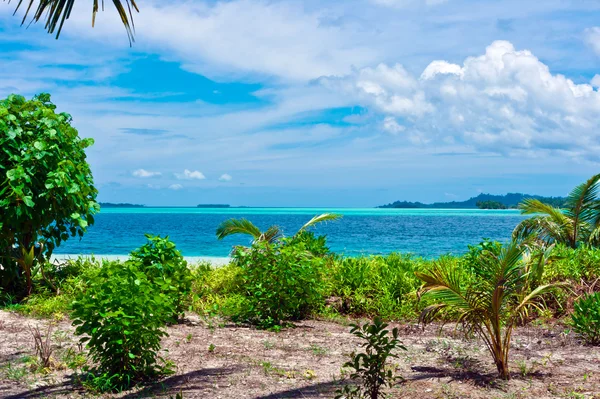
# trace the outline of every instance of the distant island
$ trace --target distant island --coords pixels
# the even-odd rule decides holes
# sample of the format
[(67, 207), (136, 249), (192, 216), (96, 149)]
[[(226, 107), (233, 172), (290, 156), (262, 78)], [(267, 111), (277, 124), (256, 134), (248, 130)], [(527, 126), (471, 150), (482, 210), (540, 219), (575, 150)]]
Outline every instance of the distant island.
[(99, 204), (101, 208), (143, 208), (146, 206), (144, 205), (139, 204), (123, 203), (112, 203), (100, 202)]
[(482, 193), (465, 201), (439, 202), (428, 204), (420, 202), (396, 201), (386, 205), (377, 206), (377, 208), (404, 208), (409, 209), (413, 208), (452, 209), (514, 209), (524, 200), (528, 198), (534, 198), (553, 206), (558, 207), (563, 207), (567, 198), (561, 197), (546, 197), (535, 195), (531, 195), (519, 193), (509, 193), (505, 195), (500, 195), (486, 194)]
[(201, 204), (197, 205), (197, 208), (228, 208), (231, 206), (228, 204)]

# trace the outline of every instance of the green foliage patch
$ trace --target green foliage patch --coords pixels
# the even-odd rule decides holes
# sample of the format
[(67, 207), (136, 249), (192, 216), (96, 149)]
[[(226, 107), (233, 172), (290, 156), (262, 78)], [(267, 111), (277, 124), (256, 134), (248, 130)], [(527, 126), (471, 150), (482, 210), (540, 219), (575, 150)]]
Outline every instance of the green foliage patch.
[(281, 326), (282, 322), (289, 319), (300, 319), (321, 306), (323, 302), (324, 286), (322, 278), (322, 271), (325, 259), (315, 256), (307, 250), (303, 242), (289, 244), (289, 239), (284, 239), (279, 243), (271, 243), (264, 241), (256, 241), (250, 248), (236, 247), (233, 253), (234, 262), (241, 268), (241, 279), (247, 306), (241, 317), (264, 328), (269, 328)]
[(0, 102), (0, 207), (0, 265), (0, 287), (8, 292), (31, 293), (33, 276), (36, 268), (51, 256), (53, 249), (72, 236), (82, 236), (88, 226), (94, 223), (94, 215), (99, 209), (96, 199), (97, 191), (93, 184), (92, 174), (86, 159), (85, 149), (94, 143), (92, 139), (81, 139), (76, 129), (71, 126), (71, 116), (66, 113), (55, 113), (56, 107), (51, 101), (49, 94), (41, 94), (28, 101), (23, 96), (11, 95)]
[(351, 360), (345, 363), (344, 367), (351, 369), (350, 379), (358, 384), (345, 386), (337, 391), (336, 399), (377, 399), (381, 397), (386, 397), (384, 389), (393, 387), (400, 377), (395, 375), (393, 370), (389, 366), (387, 359), (397, 357), (394, 351), (398, 349), (407, 350), (400, 342), (398, 329), (394, 328), (391, 332), (387, 329), (388, 325), (377, 316), (372, 323), (365, 323), (364, 325), (352, 324), (351, 333), (360, 339), (364, 352), (351, 354)]
[(130, 260), (135, 263), (139, 269), (145, 273), (151, 283), (155, 283), (164, 289), (163, 293), (171, 298), (173, 303), (172, 320), (176, 321), (180, 315), (184, 312), (186, 302), (191, 292), (191, 274), (187, 264), (180, 252), (176, 249), (176, 245), (167, 237), (163, 238), (159, 236), (146, 235), (148, 242), (138, 249), (131, 252)]
[(594, 345), (600, 344), (600, 292), (596, 292), (585, 296), (575, 302), (574, 307), (574, 311), (571, 317), (571, 324), (575, 332), (581, 336), (587, 343)]
[(90, 356), (97, 366), (90, 374), (89, 380), (93, 387), (101, 391), (119, 391), (140, 382), (146, 381), (169, 371), (159, 354), (161, 338), (167, 335), (164, 328), (172, 313), (174, 300), (167, 294), (169, 290), (168, 283), (158, 280), (151, 280), (134, 260), (123, 263), (115, 262), (106, 262), (99, 271), (88, 283), (87, 289), (79, 295), (73, 305), (72, 319), (76, 329), (76, 334), (85, 336), (80, 341), (86, 343)]

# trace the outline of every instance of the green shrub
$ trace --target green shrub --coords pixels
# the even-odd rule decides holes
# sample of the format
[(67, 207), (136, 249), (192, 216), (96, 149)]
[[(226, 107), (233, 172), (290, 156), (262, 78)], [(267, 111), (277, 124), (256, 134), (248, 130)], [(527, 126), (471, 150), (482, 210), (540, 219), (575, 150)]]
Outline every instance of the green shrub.
[(581, 298), (575, 302), (571, 323), (575, 332), (579, 334), (587, 343), (595, 345), (600, 344), (600, 291)]
[(144, 272), (151, 282), (159, 284), (164, 290), (163, 292), (171, 297), (173, 301), (172, 319), (175, 320), (185, 311), (185, 303), (191, 292), (191, 274), (186, 262), (180, 252), (176, 249), (176, 245), (167, 237), (163, 238), (159, 236), (146, 235), (148, 242), (138, 249), (131, 252), (130, 259), (137, 264), (138, 268)]
[(192, 310), (201, 314), (207, 314), (212, 316), (219, 315), (232, 317), (243, 313), (244, 306), (246, 299), (244, 294), (243, 283), (241, 274), (242, 270), (238, 265), (232, 263), (219, 267), (214, 267), (209, 264), (201, 264), (192, 269)]
[(281, 325), (282, 321), (289, 319), (299, 319), (304, 317), (323, 303), (323, 290), (322, 271), (324, 260), (311, 254), (302, 242), (294, 245), (288, 245), (288, 239), (284, 239), (279, 243), (270, 243), (263, 241), (257, 241), (250, 248), (238, 247), (234, 249), (233, 255), (234, 261), (241, 269), (242, 285), (245, 291), (247, 309), (241, 317), (264, 328), (269, 328)]
[(570, 281), (575, 283), (590, 282), (600, 278), (600, 248), (596, 248), (585, 245), (582, 245), (575, 250), (564, 245), (557, 245), (552, 251), (553, 255), (559, 258), (556, 262), (554, 262), (545, 269), (544, 276), (544, 281), (548, 282), (559, 281)]
[(326, 236), (322, 235), (317, 237), (313, 232), (305, 230), (301, 230), (287, 241), (287, 245), (296, 245), (302, 242), (307, 250), (315, 256), (323, 257), (331, 254), (330, 250), (326, 242)]
[(116, 391), (125, 389), (138, 382), (148, 380), (157, 375), (168, 371), (164, 365), (159, 364), (162, 360), (159, 356), (161, 338), (167, 335), (163, 328), (172, 313), (173, 305), (172, 299), (166, 293), (165, 283), (158, 280), (152, 281), (138, 266), (137, 262), (129, 261), (124, 263), (114, 262), (105, 263), (96, 275), (89, 281), (87, 290), (79, 295), (73, 305), (72, 319), (78, 335), (84, 335), (80, 342), (87, 342), (90, 356), (97, 366), (90, 375), (92, 385), (102, 391)]
[(391, 332), (386, 329), (388, 325), (379, 318), (375, 318), (373, 323), (365, 323), (362, 327), (358, 324), (352, 324), (351, 333), (362, 340), (361, 345), (366, 351), (357, 354), (353, 353), (350, 360), (343, 365), (351, 369), (350, 380), (358, 381), (361, 385), (347, 385), (337, 391), (336, 399), (348, 399), (352, 398), (377, 399), (381, 397), (386, 397), (382, 388), (392, 388), (400, 377), (395, 376), (393, 370), (388, 367), (387, 360), (398, 356), (392, 352), (397, 349), (406, 350), (398, 338), (398, 329), (394, 328)]
[(342, 305), (341, 312), (356, 315), (380, 316), (386, 319), (416, 317), (417, 311), (417, 302), (416, 291), (420, 285), (420, 281), (415, 277), (414, 272), (422, 268), (426, 262), (419, 258), (414, 258), (409, 255), (395, 253), (387, 256), (379, 256), (336, 259), (327, 272), (327, 277), (330, 294), (341, 299)]

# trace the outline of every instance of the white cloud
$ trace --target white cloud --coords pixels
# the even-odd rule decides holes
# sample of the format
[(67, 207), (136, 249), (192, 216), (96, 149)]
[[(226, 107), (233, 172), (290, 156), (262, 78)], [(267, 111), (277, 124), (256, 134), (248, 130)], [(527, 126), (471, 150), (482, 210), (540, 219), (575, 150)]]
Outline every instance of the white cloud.
[[(143, 47), (150, 48), (152, 52), (170, 52), (170, 57), (180, 60), (184, 69), (214, 78), (237, 76), (242, 78), (275, 76), (287, 80), (308, 80), (324, 75), (349, 73), (353, 66), (363, 66), (373, 62), (378, 55), (378, 51), (366, 44), (354, 27), (328, 23), (329, 11), (326, 7), (313, 8), (301, 2), (276, 2), (264, 0), (235, 0), (215, 2), (148, 2), (140, 13), (134, 15), (136, 30), (136, 49)], [(100, 40), (108, 36), (125, 45), (123, 28), (112, 7), (107, 7), (106, 15), (100, 15), (93, 31), (89, 25), (89, 8), (76, 6), (63, 35), (77, 35)]]
[(183, 173), (175, 173), (176, 178), (182, 180), (203, 180), (206, 178), (202, 172), (198, 171), (191, 171), (187, 169), (185, 169)]
[(232, 176), (228, 174), (223, 174), (219, 177), (219, 181), (227, 182), (232, 180)]
[[(353, 96), (357, 102), (385, 115), (384, 129), (389, 130), (395, 127), (390, 118), (401, 117), (413, 143), (447, 140), (449, 136), (457, 142), (485, 151), (532, 155), (556, 151), (577, 158), (597, 159), (600, 148), (600, 93), (589, 84), (577, 84), (560, 74), (552, 74), (547, 66), (527, 50), (517, 51), (509, 41), (496, 41), (486, 48), (485, 54), (475, 57), (468, 57), (461, 66), (440, 60), (431, 62), (417, 80), (399, 64), (392, 67), (382, 64), (374, 68), (364, 68), (346, 77), (320, 79), (326, 87)], [(594, 78), (593, 85), (598, 85), (600, 78)]]
[(138, 169), (134, 171), (133, 170), (132, 174), (134, 177), (143, 178), (147, 178), (159, 176), (162, 174), (160, 172), (156, 172), (150, 171), (143, 169)]
[(169, 186), (170, 191), (171, 190), (175, 190), (175, 191), (183, 189), (183, 185), (179, 184), (173, 184)]
[(586, 29), (585, 33), (587, 42), (592, 48), (595, 52), (596, 54), (600, 55), (600, 27), (591, 27), (593, 28)]
[(596, 88), (600, 88), (600, 75), (598, 74), (597, 74), (592, 78), (591, 83), (591, 85)]
[(384, 130), (392, 134), (397, 134), (405, 130), (405, 127), (399, 124), (394, 117), (388, 116), (384, 118), (384, 120), (382, 126)]

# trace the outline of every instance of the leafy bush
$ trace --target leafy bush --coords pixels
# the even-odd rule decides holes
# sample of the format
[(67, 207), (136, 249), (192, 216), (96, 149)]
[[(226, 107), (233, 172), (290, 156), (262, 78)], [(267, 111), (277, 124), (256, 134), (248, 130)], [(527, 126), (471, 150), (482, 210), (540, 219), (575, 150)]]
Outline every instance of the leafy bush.
[(415, 317), (417, 310), (417, 300), (416, 291), (421, 284), (414, 274), (414, 272), (425, 266), (426, 262), (419, 258), (414, 258), (409, 255), (396, 253), (386, 256), (378, 256), (354, 258), (337, 258), (327, 271), (327, 278), (330, 289), (330, 294), (341, 299), (342, 305), (341, 312), (357, 315), (378, 315), (386, 319)]
[(71, 126), (71, 116), (66, 113), (55, 113), (56, 106), (51, 102), (49, 94), (41, 94), (28, 101), (17, 95), (11, 95), (0, 103), (0, 176), (0, 265), (0, 285), (6, 290), (13, 292), (25, 290), (27, 294), (31, 293), (34, 267), (50, 257), (54, 249), (71, 236), (82, 236), (88, 226), (94, 222), (94, 215), (99, 209), (96, 199), (97, 191), (94, 186), (91, 171), (86, 159), (85, 149), (94, 143), (92, 139), (81, 139), (76, 129)]
[(326, 236), (322, 235), (317, 237), (313, 232), (305, 230), (301, 230), (288, 241), (286, 245), (296, 245), (300, 243), (303, 243), (307, 251), (311, 253), (316, 256), (322, 257), (331, 254), (330, 250), (326, 242)]
[(159, 280), (153, 281), (143, 272), (133, 260), (123, 263), (115, 262), (105, 263), (99, 271), (89, 282), (87, 290), (79, 295), (73, 305), (72, 319), (78, 335), (84, 335), (80, 342), (87, 342), (90, 356), (98, 366), (92, 373), (92, 385), (102, 391), (116, 391), (128, 388), (137, 382), (147, 380), (159, 374), (169, 371), (164, 365), (159, 364), (162, 360), (159, 356), (161, 338), (167, 335), (163, 327), (172, 313), (173, 303), (167, 293), (166, 283)]
[(242, 269), (234, 263), (223, 266), (215, 267), (209, 264), (201, 264), (191, 270), (193, 275), (192, 292), (192, 310), (198, 313), (213, 315), (234, 316), (242, 314), (244, 310), (246, 298), (244, 294), (242, 275)]
[(575, 302), (571, 323), (575, 332), (579, 334), (587, 343), (594, 345), (600, 344), (600, 291), (581, 298)]
[(288, 245), (288, 239), (284, 239), (279, 243), (269, 243), (265, 241), (256, 241), (250, 248), (240, 247), (235, 248), (233, 254), (234, 261), (241, 269), (242, 284), (247, 302), (247, 308), (242, 317), (264, 328), (269, 328), (281, 325), (282, 321), (289, 319), (300, 319), (322, 304), (323, 300), (323, 292), (322, 269), (324, 262), (323, 258), (316, 257), (306, 250), (304, 243)]
[(359, 381), (361, 385), (347, 385), (337, 391), (336, 399), (343, 398), (347, 399), (354, 398), (377, 399), (385, 396), (382, 388), (391, 388), (400, 377), (395, 376), (392, 369), (386, 367), (388, 358), (398, 357), (392, 352), (396, 349), (407, 350), (398, 339), (398, 329), (394, 328), (391, 332), (386, 329), (388, 325), (379, 318), (375, 318), (372, 324), (367, 322), (363, 326), (352, 324), (351, 333), (362, 340), (361, 346), (365, 348), (365, 352), (357, 354), (353, 352), (351, 360), (343, 365), (353, 370), (349, 378), (355, 381)]
[(172, 298), (174, 307), (172, 313), (172, 317), (175, 321), (185, 310), (185, 302), (191, 291), (191, 274), (186, 262), (180, 252), (176, 249), (176, 245), (167, 237), (163, 238), (159, 236), (146, 235), (148, 242), (138, 249), (131, 252), (130, 258), (148, 277), (150, 282), (159, 284), (165, 290), (164, 293)]

